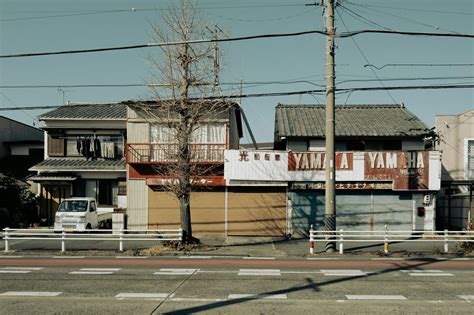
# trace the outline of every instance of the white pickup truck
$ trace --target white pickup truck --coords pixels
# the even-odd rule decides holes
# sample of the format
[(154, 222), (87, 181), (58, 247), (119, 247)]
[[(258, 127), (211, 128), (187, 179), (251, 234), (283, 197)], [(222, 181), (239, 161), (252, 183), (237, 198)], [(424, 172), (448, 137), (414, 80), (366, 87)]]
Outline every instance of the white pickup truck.
[(71, 198), (65, 199), (61, 202), (55, 215), (54, 230), (57, 231), (65, 230), (78, 231), (84, 231), (90, 229), (104, 228), (109, 229), (112, 227), (112, 215), (113, 209), (108, 208), (104, 211), (97, 208), (97, 204), (95, 198), (77, 197), (75, 198)]

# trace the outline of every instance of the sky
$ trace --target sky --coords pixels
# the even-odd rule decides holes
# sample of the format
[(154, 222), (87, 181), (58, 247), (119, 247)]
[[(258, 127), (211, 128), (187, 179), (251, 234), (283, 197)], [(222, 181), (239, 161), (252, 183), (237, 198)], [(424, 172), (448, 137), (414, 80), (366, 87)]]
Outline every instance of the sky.
[[(0, 0), (0, 55), (146, 44), (151, 42), (150, 28), (152, 23), (160, 24), (172, 0)], [(93, 53), (0, 59), (0, 108), (61, 105), (66, 102), (107, 103), (151, 98), (150, 91), (145, 87), (60, 88), (65, 85), (136, 84), (150, 83), (151, 70), (146, 60), (148, 55), (157, 53), (160, 48), (142, 49)], [(376, 34), (366, 34), (336, 40), (336, 88), (462, 84), (474, 84), (474, 39)], [(228, 94), (264, 93), (297, 91), (324, 88), (325, 66), (325, 38), (320, 34), (302, 36), (220, 43), (222, 89)], [(339, 0), (335, 23), (339, 32), (367, 29), (386, 29), (402, 31), (474, 34), (474, 0), (446, 0)], [(196, 3), (211, 27), (217, 23), (227, 37), (295, 32), (324, 29), (324, 18), (321, 7), (304, 5), (315, 1), (291, 0), (201, 0)], [(474, 88), (446, 89), (353, 92), (337, 94), (336, 104), (403, 104), (429, 126), (433, 126), (436, 115), (461, 114), (474, 108)], [(246, 98), (240, 100), (258, 142), (273, 142), (274, 110), (277, 104), (324, 104), (326, 98), (321, 94)], [(0, 114), (30, 125), (41, 126), (36, 117), (49, 110), (7, 110)], [(17, 88), (26, 85), (31, 86), (52, 85), (50, 88)], [(241, 143), (251, 142), (247, 132)]]

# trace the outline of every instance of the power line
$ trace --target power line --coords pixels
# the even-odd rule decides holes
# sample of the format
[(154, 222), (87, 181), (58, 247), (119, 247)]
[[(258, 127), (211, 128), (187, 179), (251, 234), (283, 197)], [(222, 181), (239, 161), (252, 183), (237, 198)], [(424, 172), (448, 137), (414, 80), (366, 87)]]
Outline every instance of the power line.
[[(468, 12), (450, 11), (442, 10), (444, 11), (435, 10), (423, 9), (407, 8), (397, 7), (383, 6), (379, 5), (365, 4), (365, 6), (369, 7), (388, 8), (386, 9), (400, 10), (411, 11), (426, 12), (437, 13), (446, 14), (465, 15), (472, 15), (474, 14)], [(354, 4), (355, 5), (360, 5), (350, 2), (351, 1), (346, 1), (346, 3)]]
[[(172, 10), (169, 8), (131, 8), (127, 9), (105, 10), (84, 11), (80, 11), (76, 13), (54, 14), (56, 15), (36, 16), (16, 18), (2, 19), (1, 18), (0, 22), (8, 22), (28, 20), (46, 19), (55, 18), (70, 17), (79, 16), (96, 15), (118, 13), (133, 13), (137, 12), (158, 11), (167, 11)], [(212, 10), (227, 9), (256, 8), (266, 8), (289, 7), (302, 7), (302, 5), (292, 4), (284, 4), (280, 5), (260, 5), (250, 6), (226, 6), (218, 7), (220, 6), (210, 7), (200, 7), (201, 10), (214, 9)], [(73, 11), (65, 11), (68, 12), (75, 12)]]
[(397, 64), (389, 63), (391, 64), (386, 64), (382, 66), (376, 66), (372, 64), (367, 64), (363, 66), (365, 67), (369, 67), (374, 68), (380, 70), (386, 67), (437, 67), (444, 67), (446, 66), (451, 67), (464, 66), (462, 67), (469, 66), (474, 66), (474, 64), (472, 63), (467, 63), (455, 64), (451, 63), (435, 64), (428, 64), (424, 63), (420, 64)]
[[(410, 86), (396, 86), (374, 87), (360, 87), (336, 89), (336, 92), (343, 93), (347, 93), (359, 91), (369, 91), (392, 90), (409, 90), (432, 89), (455, 89), (474, 88), (474, 84), (449, 84), (445, 85), (432, 85)], [(315, 94), (319, 94), (323, 95), (326, 91), (325, 89), (315, 89), (311, 90), (307, 90), (283, 92), (261, 93), (245, 94), (227, 95), (208, 97), (209, 100), (218, 99), (252, 98), (265, 97), (288, 96), (294, 95)], [(0, 108), (0, 111), (29, 110), (52, 109), (64, 106), (90, 106), (95, 104), (72, 104), (70, 105), (53, 105), (21, 107), (4, 108)], [(195, 100), (191, 98), (190, 100)]]
[[(362, 56), (364, 60), (368, 63), (370, 63), (368, 59), (360, 47), (357, 43), (354, 37), (351, 37), (351, 39), (358, 50)], [(382, 87), (385, 87), (383, 83), (380, 79), (375, 71), (371, 67), (370, 69), (374, 76), (379, 82)], [(349, 29), (342, 18), (342, 17), (338, 10), (336, 10), (336, 12), (338, 15), (342, 23), (347, 31), (349, 32)], [(397, 103), (396, 101), (389, 91), (387, 90), (386, 92), (387, 94), (395, 104)]]
[[(122, 50), (128, 50), (154, 47), (169, 46), (189, 44), (196, 44), (220, 42), (228, 42), (249, 40), (269, 38), (291, 37), (314, 34), (327, 35), (325, 31), (313, 30), (306, 31), (291, 33), (284, 33), (266, 34), (246, 36), (230, 38), (212, 39), (206, 39), (174, 42), (152, 43), (136, 45), (111, 47), (90, 49), (72, 50), (46, 52), (28, 53), (4, 55), (0, 55), (0, 58), (8, 58), (31, 57), (53, 55), (89, 53)], [(358, 35), (365, 34), (374, 33), (395, 35), (416, 36), (452, 37), (461, 38), (474, 38), (474, 35), (470, 34), (435, 33), (421, 32), (410, 32), (381, 30), (369, 30), (363, 30), (338, 33), (335, 36), (339, 38), (346, 38)]]

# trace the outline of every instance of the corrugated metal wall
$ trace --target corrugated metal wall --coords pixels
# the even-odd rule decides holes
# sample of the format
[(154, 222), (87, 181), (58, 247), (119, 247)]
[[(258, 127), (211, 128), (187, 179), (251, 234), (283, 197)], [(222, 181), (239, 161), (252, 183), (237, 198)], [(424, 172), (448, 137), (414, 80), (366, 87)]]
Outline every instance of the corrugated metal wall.
[(262, 188), (256, 187), (252, 188), (234, 187), (228, 191), (228, 235), (255, 236), (276, 236), (280, 237), (287, 235), (286, 222), (286, 188)]
[[(336, 203), (337, 229), (354, 230), (383, 230), (386, 223), (391, 229), (404, 230), (412, 230), (413, 214), (413, 206), (412, 193), (408, 192), (377, 191), (369, 192), (359, 191), (361, 192), (338, 191), (336, 195)], [(318, 230), (324, 230), (325, 197), (323, 191), (290, 191), (289, 195), (291, 210), (292, 235), (297, 236), (307, 236), (311, 223)]]
[[(191, 219), (193, 234), (198, 236), (215, 235), (224, 235), (225, 229), (224, 221), (225, 217), (225, 195), (223, 189), (217, 189), (214, 191), (193, 191), (191, 194), (190, 206), (191, 204)], [(148, 211), (150, 229), (175, 229), (180, 227), (180, 213), (178, 201), (174, 195), (168, 192), (160, 191), (155, 191), (149, 189)]]
[(145, 180), (139, 179), (127, 179), (127, 217), (128, 215), (127, 228), (130, 229), (147, 229), (148, 225), (148, 187), (146, 184)]

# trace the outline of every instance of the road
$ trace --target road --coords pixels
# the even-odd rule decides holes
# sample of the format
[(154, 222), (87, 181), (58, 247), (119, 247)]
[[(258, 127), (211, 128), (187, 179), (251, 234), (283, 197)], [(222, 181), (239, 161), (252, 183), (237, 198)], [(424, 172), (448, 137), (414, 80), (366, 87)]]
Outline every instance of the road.
[(31, 257), (0, 256), (0, 313), (7, 314), (178, 314), (202, 312), (207, 313), (291, 314), (374, 313), (401, 314), (413, 313), (452, 314), (474, 314), (474, 259), (460, 258), (449, 260), (374, 259), (358, 258), (323, 259), (319, 258), (281, 259), (270, 257), (224, 257), (200, 256), (180, 257), (75, 257), (71, 256), (45, 257)]

